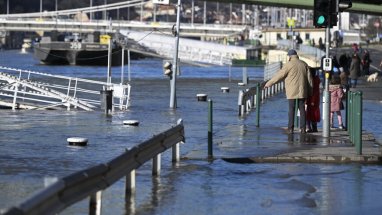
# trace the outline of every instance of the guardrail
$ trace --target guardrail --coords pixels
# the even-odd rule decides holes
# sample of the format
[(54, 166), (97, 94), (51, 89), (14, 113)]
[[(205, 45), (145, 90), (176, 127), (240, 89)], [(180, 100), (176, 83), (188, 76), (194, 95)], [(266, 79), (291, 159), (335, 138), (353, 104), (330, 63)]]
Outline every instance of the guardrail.
[(358, 91), (348, 91), (347, 102), (347, 130), (350, 137), (351, 142), (355, 145), (357, 153), (360, 155), (362, 154), (362, 111), (363, 105), (362, 92)]
[(126, 152), (106, 163), (100, 164), (72, 174), (61, 179), (25, 201), (18, 206), (10, 208), (4, 215), (29, 214), (43, 215), (46, 214), (55, 214), (87, 197), (90, 197), (89, 214), (101, 214), (101, 209), (102, 191), (122, 178), (126, 175), (126, 188), (125, 193), (126, 197), (131, 197), (135, 190), (135, 170), (149, 160), (153, 158), (152, 175), (160, 175), (160, 163), (161, 153), (172, 147), (172, 162), (179, 162), (180, 158), (179, 153), (179, 143), (185, 141), (184, 131), (184, 127), (181, 119), (179, 119), (177, 125), (128, 150)]
[(128, 84), (110, 84), (105, 82), (59, 75), (55, 75), (33, 71), (14, 68), (4, 67), (0, 66), (0, 94), (0, 98), (7, 98), (11, 100), (10, 106), (14, 109), (20, 107), (20, 103), (30, 102), (32, 104), (25, 107), (28, 109), (39, 109), (50, 108), (58, 106), (65, 106), (69, 111), (71, 107), (77, 108), (81, 108), (88, 111), (101, 106), (100, 91), (106, 87), (113, 90), (113, 97), (118, 100), (115, 105), (121, 109), (126, 109), (130, 104), (130, 94), (131, 86)]

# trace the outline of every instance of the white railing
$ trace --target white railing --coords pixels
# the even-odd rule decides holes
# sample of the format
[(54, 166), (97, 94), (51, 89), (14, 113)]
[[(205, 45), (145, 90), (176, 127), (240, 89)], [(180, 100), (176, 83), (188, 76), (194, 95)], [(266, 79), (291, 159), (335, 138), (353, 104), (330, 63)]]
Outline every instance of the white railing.
[[(246, 59), (247, 55), (247, 47), (242, 47), (229, 45), (225, 45), (211, 42), (199, 41), (190, 39), (180, 38), (179, 45), (179, 59), (186, 61), (195, 61), (200, 63), (204, 63), (218, 65), (232, 65), (232, 59)], [(147, 47), (152, 50), (165, 57), (172, 58), (174, 51), (174, 38), (166, 35), (159, 34), (155, 34), (148, 32), (141, 32), (122, 30), (120, 33), (131, 39), (136, 41), (143, 46)]]
[(71, 107), (78, 108), (90, 111), (101, 107), (100, 91), (106, 88), (114, 90), (113, 97), (118, 101), (113, 105), (125, 110), (130, 104), (130, 96), (131, 86), (128, 84), (109, 84), (105, 82), (59, 75), (55, 75), (33, 71), (0, 66), (0, 94), (0, 99), (1, 105), (11, 106), (14, 109), (18, 108), (35, 109), (43, 109), (61, 106), (65, 106), (69, 111)]
[(161, 153), (172, 147), (172, 162), (179, 162), (180, 158), (179, 153), (179, 144), (185, 141), (184, 126), (180, 118), (176, 126), (164, 132), (154, 136), (150, 139), (130, 149), (121, 155), (105, 163), (100, 164), (81, 171), (76, 172), (57, 181), (40, 192), (15, 207), (10, 208), (4, 215), (21, 214), (34, 214), (39, 215), (52, 214), (56, 214), (62, 211), (66, 208), (90, 196), (89, 214), (101, 215), (102, 191), (124, 177), (126, 178), (125, 194), (127, 199), (133, 198), (135, 191), (135, 170), (151, 159), (152, 159), (152, 175), (156, 176), (160, 175)]

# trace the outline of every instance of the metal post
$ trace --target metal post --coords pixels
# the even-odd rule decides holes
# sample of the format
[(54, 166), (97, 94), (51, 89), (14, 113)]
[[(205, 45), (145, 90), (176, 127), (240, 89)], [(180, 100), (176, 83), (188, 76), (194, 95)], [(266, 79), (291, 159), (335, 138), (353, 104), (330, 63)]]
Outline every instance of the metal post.
[(192, 9), (191, 14), (191, 25), (192, 27), (194, 23), (194, 19), (195, 7), (195, 2), (194, 1), (196, 0), (192, 0), (192, 7), (191, 11)]
[(160, 175), (161, 163), (161, 155), (160, 153), (158, 154), (157, 155), (153, 157), (152, 166), (152, 175), (156, 176)]
[(108, 48), (108, 61), (107, 76), (107, 80), (108, 88), (110, 87), (111, 81), (111, 67), (112, 55), (112, 51), (111, 38), (109, 39)]
[(122, 51), (122, 55), (121, 59), (122, 57), (121, 62), (121, 86), (123, 84), (124, 78), (124, 54), (125, 50), (123, 46)]
[(260, 125), (260, 98), (261, 94), (260, 83), (257, 83), (256, 90), (256, 103), (255, 101), (256, 105), (256, 127), (259, 127)]
[(210, 98), (208, 101), (208, 135), (208, 158), (212, 158), (213, 156), (213, 149), (212, 145), (213, 141), (213, 134), (212, 136), (213, 128), (213, 102)]
[[(327, 71), (325, 74), (325, 85), (323, 103), (323, 137), (330, 137), (330, 102), (329, 83), (329, 74)], [(326, 30), (326, 57), (329, 57), (330, 34), (330, 27), (327, 27)], [(329, 22), (330, 24), (330, 19)]]
[[(180, 143), (178, 143), (172, 146), (172, 162), (174, 163), (178, 163), (180, 159)], [(178, 119), (177, 124), (179, 125), (183, 125), (183, 121), (182, 119)]]
[(127, 52), (128, 56), (128, 79), (129, 83), (131, 80), (131, 63), (130, 65), (131, 59), (130, 55), (130, 51), (129, 48)]
[(128, 173), (126, 177), (125, 194), (126, 198), (135, 194), (136, 180), (136, 170), (134, 169), (129, 174)]
[(180, 23), (180, 14), (181, 0), (178, 0), (177, 9), (177, 17), (176, 30), (175, 49), (173, 68), (173, 72), (172, 77), (170, 82), (171, 86), (170, 104), (170, 108), (176, 109), (177, 105), (176, 102), (176, 81), (178, 65), (178, 55), (179, 43)]
[(245, 17), (246, 19), (245, 15), (246, 11), (245, 10), (245, 4), (242, 4), (242, 25), (245, 25), (246, 24), (246, 20)]
[(248, 83), (248, 76), (247, 67), (243, 67), (243, 76), (242, 80), (243, 78), (243, 82), (246, 86)]
[(355, 106), (356, 110), (355, 115), (355, 123), (356, 129), (355, 133), (356, 135), (355, 140), (356, 150), (359, 155), (363, 154), (362, 153), (362, 107), (362, 93), (363, 92), (359, 91), (355, 93), (356, 101)]
[[(103, 16), (104, 20), (107, 20), (107, 12), (106, 7), (104, 11), (103, 10), (103, 15), (104, 17)], [(107, 0), (105, 0), (104, 3), (104, 5), (107, 5)]]
[(294, 122), (295, 128), (297, 128), (298, 130), (299, 126), (299, 121), (298, 112), (299, 110), (298, 105), (299, 107), (298, 103), (298, 99), (295, 99), (295, 107), (294, 114), (295, 112), (294, 116), (295, 116)]
[[(93, 12), (90, 12), (90, 20), (94, 19), (93, 18)], [(93, 0), (90, 0), (90, 7), (93, 7)]]
[(7, 0), (7, 16), (9, 13), (9, 0)]
[(89, 209), (89, 214), (92, 215), (101, 215), (102, 203), (102, 191), (98, 191), (90, 196)]
[(206, 1), (204, 1), (203, 15), (203, 23), (205, 26), (206, 22), (206, 9), (207, 11), (206, 6)]

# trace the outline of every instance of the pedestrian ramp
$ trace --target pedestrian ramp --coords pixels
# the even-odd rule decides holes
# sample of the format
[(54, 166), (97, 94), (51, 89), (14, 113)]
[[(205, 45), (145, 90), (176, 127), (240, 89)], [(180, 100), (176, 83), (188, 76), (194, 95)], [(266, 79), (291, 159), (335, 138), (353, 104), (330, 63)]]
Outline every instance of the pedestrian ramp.
[[(248, 58), (249, 53), (255, 52), (259, 51), (257, 47), (250, 47), (226, 45), (212, 42), (193, 40), (194, 39), (179, 38), (178, 56), (181, 61), (186, 62), (196, 62), (205, 64), (220, 65), (232, 65), (232, 60), (244, 60)], [(155, 52), (162, 57), (172, 59), (175, 52), (175, 37), (167, 35), (150, 32), (140, 32), (125, 30), (121, 30), (120, 33), (128, 38), (133, 40), (145, 47)]]
[(0, 105), (2, 108), (23, 109), (65, 109), (69, 110), (73, 108), (88, 111), (90, 111), (101, 108), (102, 104), (101, 97), (101, 90), (106, 89), (110, 89), (116, 92), (113, 99), (116, 99), (115, 105), (121, 109), (125, 109), (129, 106), (130, 98), (130, 85), (114, 84), (86, 79), (76, 78), (39, 72), (6, 67), (0, 67)]

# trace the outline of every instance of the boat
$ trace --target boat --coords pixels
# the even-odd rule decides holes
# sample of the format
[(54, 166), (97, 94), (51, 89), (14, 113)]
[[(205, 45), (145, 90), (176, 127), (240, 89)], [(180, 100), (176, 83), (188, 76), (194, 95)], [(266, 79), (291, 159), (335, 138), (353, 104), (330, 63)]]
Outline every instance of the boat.
[[(80, 35), (78, 32), (66, 35), (50, 36), (43, 36), (40, 40), (35, 42), (33, 46), (34, 50), (34, 57), (44, 64), (53, 65), (91, 65), (108, 66), (108, 59), (109, 41), (112, 37), (110, 35), (90, 34)], [(122, 64), (122, 62), (127, 63), (127, 53), (124, 54), (124, 61), (122, 61), (122, 44), (115, 42), (111, 42), (112, 49), (111, 66), (117, 66)], [(135, 53), (129, 56), (132, 59), (137, 59), (143, 56), (142, 55)]]

